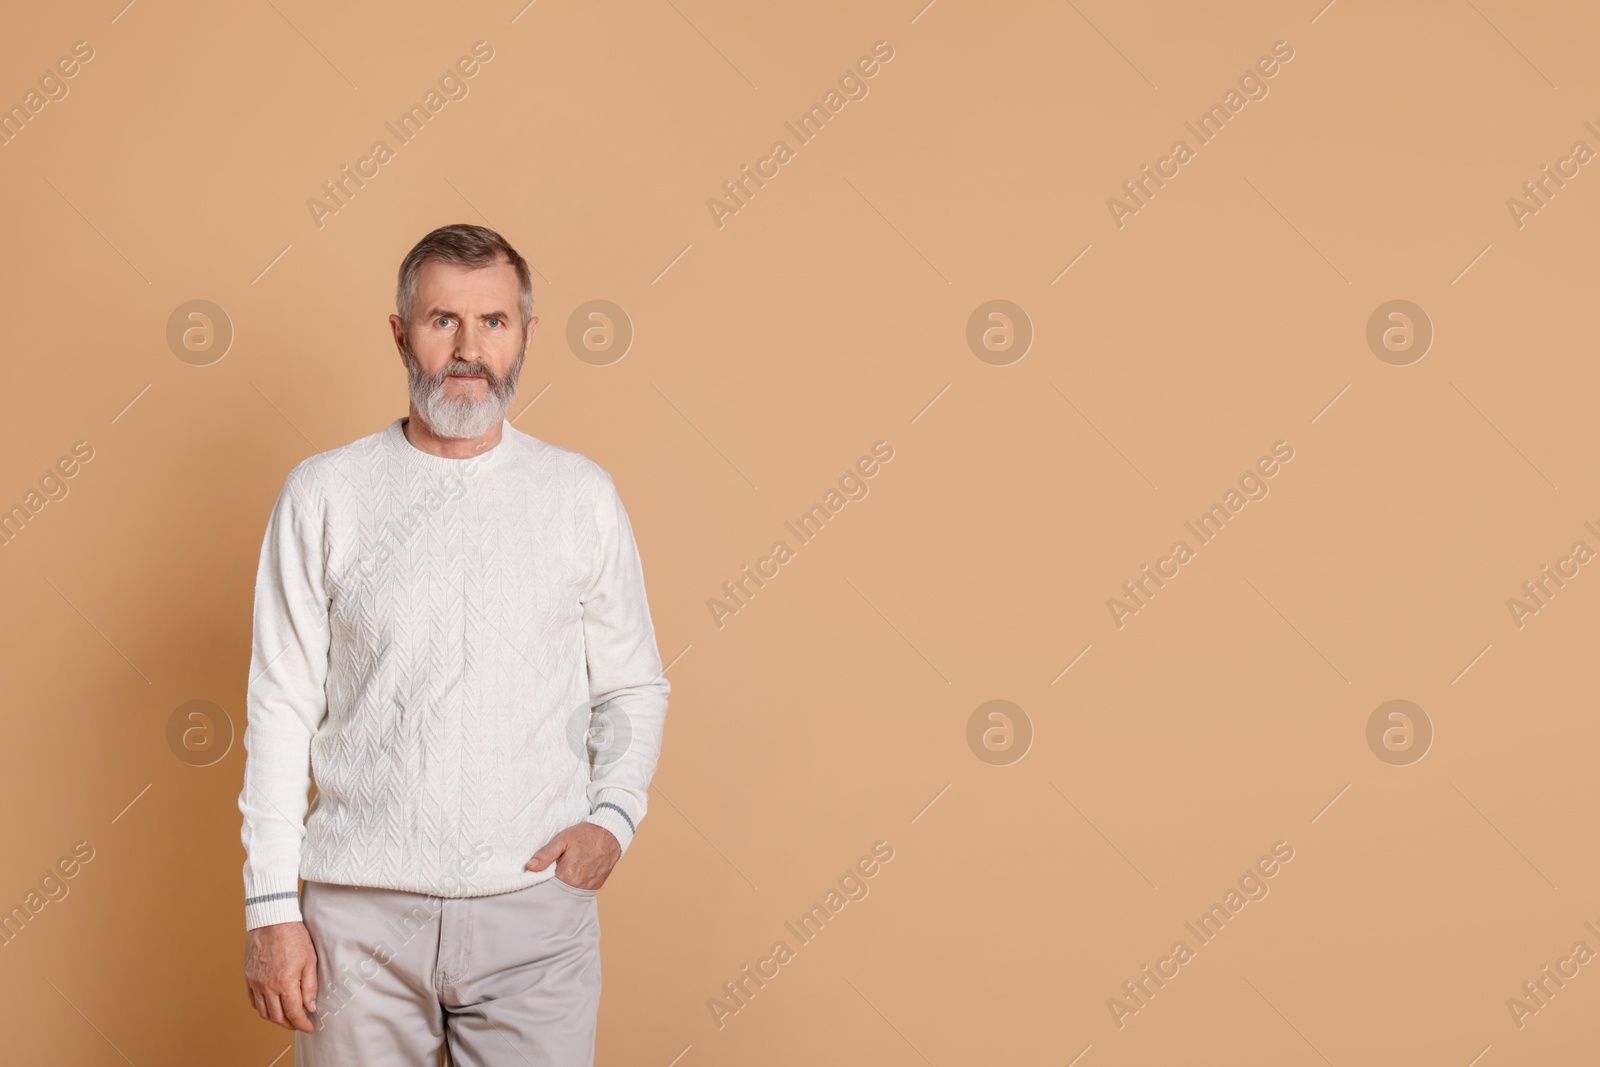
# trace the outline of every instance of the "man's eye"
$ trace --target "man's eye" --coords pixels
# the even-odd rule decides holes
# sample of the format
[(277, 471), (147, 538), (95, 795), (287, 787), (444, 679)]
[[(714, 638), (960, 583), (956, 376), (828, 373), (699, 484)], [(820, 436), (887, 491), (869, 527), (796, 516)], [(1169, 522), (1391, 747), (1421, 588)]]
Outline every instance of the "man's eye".
[(442, 316), (435, 320), (435, 325), (438, 325), (449, 322), (449, 316)]
[(497, 318), (492, 318), (487, 321), (498, 324), (502, 321)]

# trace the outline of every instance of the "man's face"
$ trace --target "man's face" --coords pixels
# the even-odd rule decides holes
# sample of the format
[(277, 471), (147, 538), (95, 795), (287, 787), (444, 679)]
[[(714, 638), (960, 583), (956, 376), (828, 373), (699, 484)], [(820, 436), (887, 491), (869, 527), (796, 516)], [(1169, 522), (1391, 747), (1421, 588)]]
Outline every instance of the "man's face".
[(526, 338), (520, 326), (519, 289), (515, 270), (503, 257), (490, 267), (469, 268), (435, 259), (426, 260), (419, 272), (416, 298), (409, 324), (393, 314), (390, 319), (396, 342), (407, 365), (413, 407), (432, 432), (443, 437), (477, 437), (501, 420), (514, 394), (526, 348), (539, 319), (531, 319)]

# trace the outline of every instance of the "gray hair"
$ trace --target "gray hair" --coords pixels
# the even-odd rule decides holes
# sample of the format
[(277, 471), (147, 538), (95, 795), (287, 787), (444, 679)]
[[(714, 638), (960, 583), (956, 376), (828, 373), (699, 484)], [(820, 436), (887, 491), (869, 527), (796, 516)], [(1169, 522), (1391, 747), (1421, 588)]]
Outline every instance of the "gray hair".
[(529, 268), (525, 260), (500, 234), (489, 228), (472, 224), (452, 224), (435, 229), (420, 240), (405, 257), (400, 267), (396, 295), (397, 312), (408, 326), (417, 295), (418, 277), (423, 263), (429, 259), (436, 259), (471, 268), (493, 265), (503, 256), (516, 272), (519, 288), (519, 309), (524, 335), (533, 314), (533, 295)]

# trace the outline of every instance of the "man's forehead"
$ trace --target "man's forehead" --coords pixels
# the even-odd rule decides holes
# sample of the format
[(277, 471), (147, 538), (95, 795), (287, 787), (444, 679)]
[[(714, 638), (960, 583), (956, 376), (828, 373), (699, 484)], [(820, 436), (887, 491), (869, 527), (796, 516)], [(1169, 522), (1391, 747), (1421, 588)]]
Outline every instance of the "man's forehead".
[(514, 292), (517, 286), (516, 272), (503, 257), (495, 263), (479, 267), (470, 267), (443, 260), (430, 259), (423, 264), (418, 277), (418, 295), (447, 292), (469, 294), (473, 293), (500, 294), (509, 289)]

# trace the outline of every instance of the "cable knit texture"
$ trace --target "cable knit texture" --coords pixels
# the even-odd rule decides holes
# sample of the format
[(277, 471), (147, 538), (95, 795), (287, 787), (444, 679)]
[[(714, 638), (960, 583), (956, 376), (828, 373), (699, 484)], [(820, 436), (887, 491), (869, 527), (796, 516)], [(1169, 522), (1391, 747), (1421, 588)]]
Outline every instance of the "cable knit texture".
[(591, 460), (503, 425), (501, 442), (475, 458), (454, 459), (427, 454), (405, 439), (402, 417), (380, 432), (302, 461), (290, 472), (268, 521), (256, 583), (241, 809), (247, 928), (300, 920), (296, 877), (457, 898), (519, 890), (553, 876), (556, 867), (530, 872), (523, 865), (559, 830), (585, 820), (614, 833), (625, 852), (646, 812), (669, 696), (647, 604), (642, 566), (629, 521), (610, 475)]

